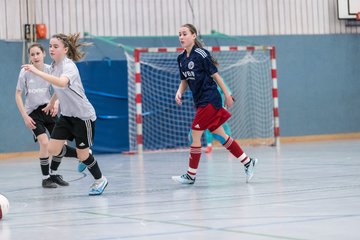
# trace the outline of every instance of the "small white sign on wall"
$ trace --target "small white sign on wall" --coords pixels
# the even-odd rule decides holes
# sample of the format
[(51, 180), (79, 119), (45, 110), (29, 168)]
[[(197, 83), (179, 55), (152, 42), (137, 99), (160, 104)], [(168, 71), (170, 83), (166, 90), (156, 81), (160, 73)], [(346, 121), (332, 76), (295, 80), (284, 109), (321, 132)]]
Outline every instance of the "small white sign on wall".
[(357, 15), (355, 14), (360, 13), (360, 0), (348, 0), (348, 11), (350, 15)]
[(356, 15), (360, 12), (360, 0), (337, 0), (338, 6), (338, 19), (356, 19)]

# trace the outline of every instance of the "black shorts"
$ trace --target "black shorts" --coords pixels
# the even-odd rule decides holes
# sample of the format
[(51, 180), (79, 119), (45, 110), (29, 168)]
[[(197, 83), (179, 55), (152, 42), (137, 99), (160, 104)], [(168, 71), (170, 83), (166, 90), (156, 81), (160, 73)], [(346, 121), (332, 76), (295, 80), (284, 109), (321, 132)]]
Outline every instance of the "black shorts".
[(46, 133), (46, 130), (48, 130), (49, 134), (51, 134), (55, 126), (55, 124), (57, 120), (57, 116), (53, 117), (52, 118), (51, 114), (47, 114), (41, 110), (45, 107), (46, 107), (46, 103), (45, 105), (40, 106), (29, 114), (29, 115), (35, 122), (35, 124), (36, 128), (31, 130), (33, 131), (35, 137), (35, 141), (37, 141), (36, 137), (41, 134)]
[(95, 125), (95, 121), (88, 120), (84, 120), (74, 117), (69, 117), (61, 115), (56, 124), (54, 129), (51, 134), (51, 139), (64, 140), (68, 140), (72, 141), (74, 138), (76, 143), (76, 148), (83, 149), (91, 147), (93, 144)]

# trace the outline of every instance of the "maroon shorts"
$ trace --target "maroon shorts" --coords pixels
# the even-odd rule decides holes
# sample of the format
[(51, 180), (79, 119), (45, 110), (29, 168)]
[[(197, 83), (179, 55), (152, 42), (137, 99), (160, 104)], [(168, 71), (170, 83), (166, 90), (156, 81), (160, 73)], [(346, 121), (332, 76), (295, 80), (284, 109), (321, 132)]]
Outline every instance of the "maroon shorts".
[(212, 104), (208, 104), (204, 107), (199, 107), (196, 112), (195, 116), (193, 120), (191, 128), (194, 130), (204, 130), (209, 129), (211, 132), (217, 129), (231, 117), (231, 114), (224, 108), (216, 109)]

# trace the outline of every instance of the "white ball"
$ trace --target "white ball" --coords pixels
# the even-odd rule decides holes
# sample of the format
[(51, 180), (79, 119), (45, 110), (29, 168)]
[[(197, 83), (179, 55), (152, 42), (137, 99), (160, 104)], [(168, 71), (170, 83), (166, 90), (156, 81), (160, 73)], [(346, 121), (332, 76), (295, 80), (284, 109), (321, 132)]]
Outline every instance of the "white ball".
[(0, 219), (1, 219), (8, 213), (9, 209), (9, 202), (8, 200), (4, 195), (0, 194)]

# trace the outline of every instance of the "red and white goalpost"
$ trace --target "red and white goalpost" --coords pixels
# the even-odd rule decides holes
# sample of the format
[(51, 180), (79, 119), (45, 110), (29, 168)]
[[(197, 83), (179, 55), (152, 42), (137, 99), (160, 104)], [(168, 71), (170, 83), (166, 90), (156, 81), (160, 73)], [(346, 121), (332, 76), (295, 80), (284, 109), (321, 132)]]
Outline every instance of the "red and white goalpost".
[[(183, 103), (181, 107), (177, 106), (174, 99), (180, 81), (178, 68), (176, 60), (183, 48), (135, 48), (132, 54), (126, 53), (128, 64), (129, 124), (129, 139), (130, 151), (157, 150), (162, 149), (183, 148), (188, 146), (187, 137), (195, 111), (193, 105), (191, 94), (189, 90), (183, 96)], [(229, 121), (229, 125), (232, 132), (232, 137), (244, 143), (255, 144), (279, 145), (280, 141), (277, 76), (275, 47), (271, 46), (214, 46), (206, 47), (219, 62), (219, 72), (230, 89), (236, 101), (230, 110), (232, 117)]]

